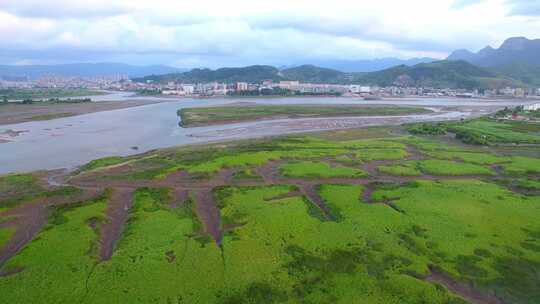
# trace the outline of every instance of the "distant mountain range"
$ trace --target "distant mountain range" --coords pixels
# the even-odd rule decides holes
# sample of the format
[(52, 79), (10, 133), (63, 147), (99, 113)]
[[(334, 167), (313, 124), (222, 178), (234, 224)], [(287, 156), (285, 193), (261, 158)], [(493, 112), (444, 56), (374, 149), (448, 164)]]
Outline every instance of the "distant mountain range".
[(523, 86), (522, 83), (499, 73), (482, 67), (477, 66), (462, 60), (454, 61), (446, 60), (429, 63), (423, 63), (410, 67), (403, 65), (380, 71), (365, 74), (355, 78), (356, 82), (373, 85), (386, 86), (390, 86), (394, 85), (401, 86), (434, 87), (439, 88), (487, 89), (501, 88), (508, 86)]
[(251, 66), (239, 68), (224, 68), (215, 70), (205, 69), (195, 69), (189, 72), (160, 75), (154, 75), (133, 80), (143, 82), (150, 81), (164, 83), (171, 81), (187, 83), (220, 82), (232, 83), (237, 82), (246, 82), (259, 83), (265, 80), (279, 81), (284, 80), (297, 80), (303, 82), (319, 83), (348, 84), (355, 83), (368, 85), (389, 86), (419, 86), (445, 88), (465, 88), (469, 89), (482, 88), (498, 88), (510, 85), (523, 85), (520, 82), (485, 68), (476, 66), (465, 61), (453, 61), (445, 60), (428, 63), (422, 63), (412, 66), (402, 65), (376, 72), (362, 73), (347, 73), (331, 69), (309, 65), (305, 65), (281, 70), (271, 66)]
[(412, 66), (421, 63), (428, 63), (440, 60), (439, 59), (429, 58), (424, 58), (401, 59), (395, 58), (381, 58), (369, 60), (321, 60), (311, 61), (310, 63), (317, 66), (333, 69), (345, 72), (373, 72), (401, 65)]
[(452, 53), (447, 59), (450, 60), (463, 60), (473, 64), (491, 69), (491, 70), (534, 86), (540, 86), (540, 39), (530, 40), (524, 37), (514, 37), (506, 40), (498, 49), (488, 46), (476, 53), (471, 52), (467, 50), (458, 50)]
[(487, 67), (494, 67), (517, 63), (521, 63), (540, 66), (540, 39), (530, 40), (524, 37), (514, 37), (508, 39), (497, 49), (488, 46), (476, 53), (471, 52), (467, 50), (458, 50), (452, 53), (447, 59), (450, 60), (464, 60), (477, 65)]
[(272, 66), (260, 65), (234, 68), (221, 68), (216, 70), (206, 69), (194, 69), (188, 72), (162, 75), (153, 75), (133, 80), (142, 82), (151, 81), (164, 83), (172, 81), (188, 83), (219, 82), (231, 83), (238, 82), (242, 82), (259, 83), (265, 80), (281, 81), (282, 80), (298, 80), (302, 82), (327, 83), (349, 83), (355, 73), (346, 73), (336, 70), (309, 65), (303, 65), (298, 67), (282, 69), (282, 70)]
[[(318, 61), (316, 65), (303, 65), (296, 67), (279, 69), (271, 66), (252, 66), (241, 68), (224, 68), (215, 70), (205, 69), (196, 69), (188, 72), (146, 77), (137, 80), (142, 81), (152, 80), (158, 82), (173, 81), (192, 83), (216, 81), (221, 82), (260, 82), (267, 79), (276, 81), (285, 80), (298, 80), (302, 82), (346, 84), (352, 83), (370, 85), (389, 86), (393, 85), (404, 86), (422, 86), (426, 87), (475, 89), (500, 88), (507, 86), (540, 87), (540, 39), (532, 40), (522, 37), (509, 38), (497, 49), (488, 46), (476, 53), (465, 50), (458, 50), (454, 52), (445, 60), (437, 61), (430, 58), (419, 58), (406, 61), (390, 58), (376, 60), (354, 61)], [(368, 72), (358, 72), (363, 70)]]
[[(0, 79), (19, 79), (23, 78), (36, 79), (46, 75), (54, 75), (78, 77), (89, 77), (119, 75), (127, 75), (133, 78), (155, 75), (178, 73), (190, 71), (187, 69), (176, 68), (164, 65), (137, 66), (119, 63), (76, 63), (72, 64), (48, 65), (0, 65)], [(343, 60), (337, 60), (315, 61), (314, 65), (345, 72), (367, 72), (376, 71), (399, 65), (407, 65), (411, 66), (419, 63), (435, 61), (437, 59), (427, 58), (416, 58), (405, 60), (394, 58), (382, 58), (380, 59), (351, 61)], [(208, 69), (199, 69), (202, 76)]]
[(117, 75), (127, 75), (130, 77), (142, 77), (148, 75), (173, 73), (187, 71), (184, 69), (180, 69), (162, 65), (141, 66), (137, 66), (119, 63), (78, 63), (74, 64), (48, 65), (0, 65), (0, 78), (17, 78), (26, 77), (30, 79), (36, 79), (42, 76), (47, 75), (72, 76), (77, 77), (91, 77)]
[(163, 65), (147, 66), (137, 66), (115, 63), (77, 64), (30, 66), (0, 66), (0, 76), (37, 78), (47, 74), (84, 77), (123, 74), (141, 82), (151, 81), (163, 83), (174, 81), (186, 83), (223, 82), (229, 83), (240, 82), (260, 83), (264, 80), (297, 80), (302, 82), (344, 84), (359, 84), (384, 86), (397, 85), (403, 86), (407, 85), (446, 88), (500, 88), (506, 86), (523, 86), (540, 87), (540, 39), (532, 40), (522, 37), (509, 38), (497, 49), (488, 46), (476, 53), (465, 50), (456, 50), (446, 60), (438, 61), (431, 58), (418, 58), (407, 60), (388, 58), (372, 60), (348, 61), (339, 60), (317, 61), (315, 65), (302, 65), (294, 67), (281, 68), (265, 65), (229, 68), (222, 68), (215, 70), (200, 68), (188, 71)]

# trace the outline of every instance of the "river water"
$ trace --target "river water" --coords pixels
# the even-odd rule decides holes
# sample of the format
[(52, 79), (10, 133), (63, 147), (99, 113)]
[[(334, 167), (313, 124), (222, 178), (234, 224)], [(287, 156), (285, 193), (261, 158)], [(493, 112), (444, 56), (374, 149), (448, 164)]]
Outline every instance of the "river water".
[[(239, 99), (228, 98), (204, 99), (166, 99), (167, 102), (117, 110), (107, 111), (45, 121), (39, 121), (0, 126), (0, 135), (9, 130), (20, 133), (16, 136), (10, 137), (8, 142), (0, 143), (0, 173), (21, 172), (65, 168), (72, 169), (96, 158), (118, 155), (122, 156), (140, 153), (154, 149), (182, 145), (303, 132), (381, 125), (395, 125), (409, 122), (447, 120), (471, 117), (485, 114), (506, 106), (514, 106), (527, 103), (523, 101), (485, 101), (454, 99), (411, 99), (368, 101), (354, 98), (297, 98)], [(246, 102), (269, 104), (363, 104), (412, 106), (432, 108), (436, 112), (423, 115), (304, 119), (286, 119), (192, 128), (181, 128), (176, 113), (178, 109), (201, 106), (231, 104), (229, 103)], [(113, 100), (117, 101), (138, 99), (141, 97), (132, 97), (127, 93), (115, 93), (111, 95), (92, 97), (95, 102)], [(143, 98), (152, 100), (157, 98)]]

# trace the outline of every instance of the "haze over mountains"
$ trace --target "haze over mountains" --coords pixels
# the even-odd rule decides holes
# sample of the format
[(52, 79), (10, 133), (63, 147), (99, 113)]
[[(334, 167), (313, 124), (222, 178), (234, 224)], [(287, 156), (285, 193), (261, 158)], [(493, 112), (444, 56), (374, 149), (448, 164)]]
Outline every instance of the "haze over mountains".
[(494, 67), (517, 63), (524, 63), (534, 65), (540, 65), (540, 39), (530, 40), (524, 37), (514, 37), (508, 39), (497, 49), (490, 46), (487, 46), (478, 52), (474, 53), (464, 49), (455, 51), (446, 59), (451, 60), (464, 60), (477, 65), (487, 67)]
[(540, 39), (531, 40), (524, 37), (514, 37), (506, 40), (498, 49), (488, 46), (476, 53), (471, 52), (467, 50), (458, 50), (452, 53), (447, 60), (463, 60), (479, 66), (485, 67), (504, 75), (531, 85), (540, 86)]
[(468, 89), (499, 88), (506, 86), (540, 87), (540, 39), (532, 40), (522, 37), (508, 38), (497, 50), (489, 46), (476, 53), (465, 50), (456, 50), (445, 60), (440, 61), (430, 58), (417, 58), (406, 60), (391, 58), (355, 61), (337, 60), (318, 61), (313, 64), (301, 65), (282, 69), (266, 65), (256, 65), (244, 67), (222, 68), (214, 70), (203, 68), (188, 70), (161, 65), (145, 66), (138, 66), (116, 63), (102, 63), (92, 64), (88, 63), (41, 66), (0, 66), (0, 76), (37, 78), (47, 74), (88, 77), (108, 75), (127, 75), (137, 81), (147, 81), (162, 82), (175, 81), (187, 83), (222, 82), (230, 83), (239, 82), (261, 82), (265, 80), (297, 80), (303, 82), (342, 84), (357, 83), (369, 85), (389, 86), (393, 85), (406, 86), (426, 86), (450, 88), (464, 88)]
[[(163, 65), (138, 66), (120, 63), (76, 63), (74, 64), (48, 65), (0, 65), (0, 77), (13, 78), (27, 77), (30, 79), (36, 79), (45, 75), (52, 75), (82, 77), (111, 76), (119, 74), (131, 77), (142, 77), (150, 75), (159, 75), (163, 74), (184, 72), (190, 69), (179, 68)], [(410, 66), (420, 63), (436, 61), (436, 59), (430, 58), (415, 58), (409, 59), (387, 58), (380, 59), (348, 61), (349, 60), (335, 60), (317, 61), (310, 64), (346, 72), (368, 72), (377, 71), (395, 66), (404, 64)]]
[(165, 74), (186, 71), (186, 69), (181, 69), (163, 65), (138, 66), (120, 63), (76, 63), (74, 64), (46, 65), (0, 65), (0, 78), (27, 77), (30, 79), (36, 79), (45, 75), (71, 76), (76, 77), (92, 77), (118, 75), (126, 75), (130, 77), (141, 77), (153, 74)]
[(427, 63), (437, 61), (438, 59), (426, 57), (422, 58), (401, 59), (389, 57), (390, 58), (380, 58), (368, 60), (317, 60), (307, 63), (318, 66), (338, 70), (344, 72), (371, 72), (378, 71), (400, 65), (412, 66), (421, 63)]

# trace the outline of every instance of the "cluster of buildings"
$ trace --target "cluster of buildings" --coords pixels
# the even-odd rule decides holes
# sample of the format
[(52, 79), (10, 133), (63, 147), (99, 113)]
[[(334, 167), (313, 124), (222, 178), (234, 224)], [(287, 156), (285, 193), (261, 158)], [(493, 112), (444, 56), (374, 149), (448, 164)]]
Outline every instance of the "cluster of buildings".
[(32, 80), (26, 77), (4, 77), (0, 78), (0, 89), (27, 89), (36, 88), (59, 89), (79, 89), (84, 88), (84, 89), (107, 90), (122, 89), (124, 82), (130, 82), (128, 75), (116, 75), (96, 77), (71, 77), (55, 75), (46, 75), (34, 80)]
[(270, 79), (258, 84), (245, 82), (238, 82), (230, 84), (216, 82), (192, 84), (177, 84), (173, 82), (163, 85), (149, 83), (144, 85), (144, 89), (149, 90), (160, 90), (163, 95), (192, 96), (221, 96), (239, 94), (250, 92), (254, 93), (277, 89), (286, 90), (303, 94), (344, 94), (350, 92), (350, 86), (346, 85), (323, 84), (301, 83), (298, 81), (286, 81), (274, 82)]
[(297, 81), (283, 81), (275, 82), (271, 80), (267, 80), (260, 83), (256, 83), (238, 82), (229, 84), (216, 82), (192, 84), (170, 82), (166, 84), (152, 83), (125, 83), (124, 90), (152, 90), (159, 91), (164, 95), (187, 96), (187, 97), (202, 96), (211, 96), (244, 95), (244, 93), (251, 92), (255, 95), (259, 92), (261, 93), (266, 90), (274, 90), (278, 89), (285, 90), (302, 95), (339, 95), (349, 97), (374, 97), (372, 98), (417, 96), (430, 97), (449, 97), (472, 98), (484, 98), (501, 97), (516, 98), (535, 97), (540, 96), (540, 89), (506, 88), (491, 90), (440, 89), (436, 88), (391, 86), (387, 87), (370, 86), (355, 84), (348, 85), (315, 83), (304, 83)]
[(58, 88), (62, 89), (77, 88), (82, 88), (98, 90), (139, 91), (151, 92), (156, 94), (193, 97), (223, 96), (230, 95), (266, 95), (291, 93), (301, 95), (337, 95), (355, 97), (366, 97), (373, 98), (414, 96), (439, 97), (486, 98), (500, 97), (513, 98), (540, 97), (540, 88), (531, 89), (509, 87), (491, 90), (439, 89), (435, 88), (390, 86), (388, 87), (368, 86), (357, 84), (348, 85), (317, 83), (303, 83), (299, 81), (283, 81), (275, 82), (271, 80), (266, 80), (259, 83), (238, 82), (234, 83), (226, 83), (214, 82), (189, 84), (185, 83), (169, 82), (165, 84), (150, 82), (132, 82), (127, 75), (117, 75), (98, 77), (69, 77), (49, 75), (36, 80), (31, 80), (24, 78), (0, 78), (0, 89), (15, 88), (23, 89), (38, 88)]

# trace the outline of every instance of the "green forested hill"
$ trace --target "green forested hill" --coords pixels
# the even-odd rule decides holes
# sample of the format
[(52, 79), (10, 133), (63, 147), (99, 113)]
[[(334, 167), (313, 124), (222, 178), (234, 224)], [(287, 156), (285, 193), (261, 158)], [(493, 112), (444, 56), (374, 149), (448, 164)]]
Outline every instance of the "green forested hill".
[(171, 81), (186, 83), (224, 82), (228, 83), (241, 82), (260, 83), (265, 80), (279, 81), (284, 80), (296, 80), (306, 83), (357, 84), (386, 86), (417, 86), (441, 88), (463, 88), (467, 89), (486, 88), (498, 88), (506, 86), (522, 86), (534, 79), (534, 74), (526, 74), (524, 69), (510, 67), (506, 70), (499, 70), (483, 68), (464, 61), (454, 61), (445, 60), (429, 63), (423, 63), (412, 66), (402, 65), (380, 71), (367, 73), (345, 73), (340, 71), (308, 65), (280, 70), (274, 67), (260, 65), (237, 68), (223, 68), (215, 70), (205, 69), (195, 69), (188, 72), (144, 77), (136, 80), (145, 82), (149, 80), (164, 83)]
[(493, 71), (476, 66), (464, 61), (445, 61), (447, 60), (430, 63), (423, 63), (411, 67), (403, 65), (381, 71), (369, 73), (360, 76), (355, 79), (356, 82), (382, 86), (390, 86), (394, 85), (403, 86), (417, 86), (447, 88), (464, 88), (468, 89), (483, 88), (492, 88), (510, 85), (516, 85), (520, 83)]

